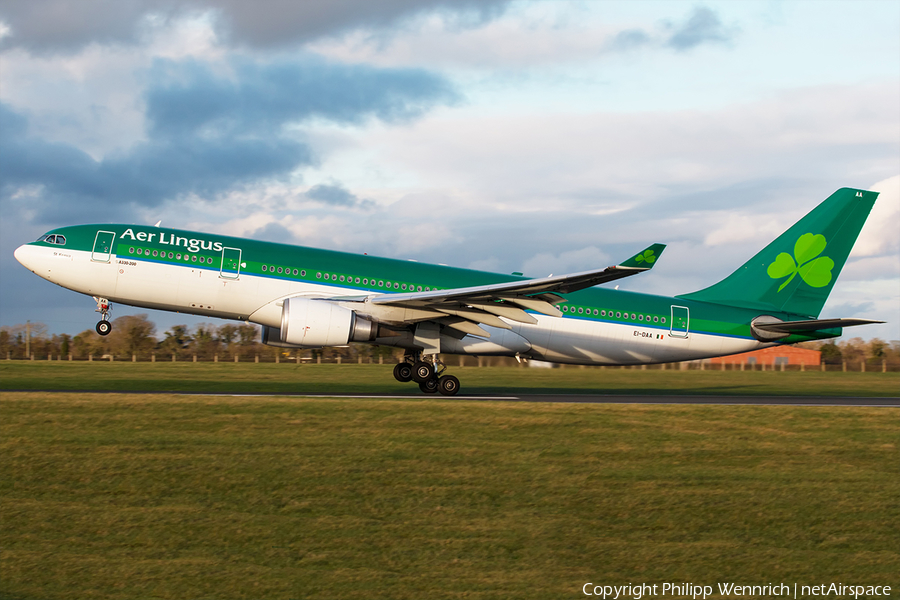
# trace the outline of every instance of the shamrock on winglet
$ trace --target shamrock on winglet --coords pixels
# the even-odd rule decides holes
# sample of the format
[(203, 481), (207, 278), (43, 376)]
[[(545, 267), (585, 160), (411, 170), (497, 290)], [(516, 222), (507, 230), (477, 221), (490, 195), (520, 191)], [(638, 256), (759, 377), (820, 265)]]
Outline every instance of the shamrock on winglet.
[(636, 263), (646, 262), (647, 264), (651, 264), (655, 262), (656, 258), (653, 248), (650, 248), (637, 255), (635, 258)]

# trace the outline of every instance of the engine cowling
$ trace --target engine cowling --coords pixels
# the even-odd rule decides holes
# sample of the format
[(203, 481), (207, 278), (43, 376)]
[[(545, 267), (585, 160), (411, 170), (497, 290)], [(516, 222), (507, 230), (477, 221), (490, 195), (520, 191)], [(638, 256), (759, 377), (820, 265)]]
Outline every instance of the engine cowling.
[(373, 322), (340, 305), (329, 301), (305, 298), (289, 298), (284, 301), (279, 339), (282, 343), (307, 348), (313, 348), (345, 345), (351, 341), (366, 342), (375, 340), (377, 326)]

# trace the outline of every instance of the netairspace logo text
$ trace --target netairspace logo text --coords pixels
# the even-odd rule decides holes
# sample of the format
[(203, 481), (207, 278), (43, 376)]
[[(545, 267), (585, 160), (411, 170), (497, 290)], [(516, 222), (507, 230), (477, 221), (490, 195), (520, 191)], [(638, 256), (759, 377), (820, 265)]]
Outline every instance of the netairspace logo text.
[[(822, 597), (847, 598), (891, 596), (891, 587), (880, 585), (849, 585), (841, 583), (826, 583), (815, 585), (772, 583), (764, 585), (744, 585), (732, 583), (717, 583), (718, 597), (731, 597), (750, 596), (754, 597), (813, 598)], [(581, 590), (585, 595), (614, 600), (621, 598), (637, 600), (647, 597), (686, 597), (706, 599), (714, 594), (714, 586), (688, 583), (639, 584), (615, 585), (596, 585), (592, 583), (585, 583)]]

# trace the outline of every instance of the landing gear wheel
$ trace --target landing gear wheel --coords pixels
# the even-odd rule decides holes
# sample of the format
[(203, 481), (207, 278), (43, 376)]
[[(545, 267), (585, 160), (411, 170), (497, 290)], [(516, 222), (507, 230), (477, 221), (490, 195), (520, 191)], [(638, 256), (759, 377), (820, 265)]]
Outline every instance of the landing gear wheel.
[(413, 375), (413, 366), (406, 362), (397, 364), (394, 368), (393, 373), (396, 380), (400, 382), (408, 382), (412, 379)]
[(97, 324), (95, 329), (99, 335), (104, 336), (108, 335), (112, 329), (112, 325), (109, 321), (101, 320)]
[(460, 388), (460, 382), (455, 376), (449, 375), (444, 375), (438, 381), (438, 389), (442, 395), (451, 396), (456, 395)]
[(421, 384), (429, 380), (434, 378), (434, 366), (424, 361), (417, 361), (413, 366), (413, 373), (412, 377), (414, 381)]
[(437, 379), (431, 378), (423, 382), (419, 383), (420, 390), (424, 393), (433, 394), (437, 392), (439, 387), (439, 383)]

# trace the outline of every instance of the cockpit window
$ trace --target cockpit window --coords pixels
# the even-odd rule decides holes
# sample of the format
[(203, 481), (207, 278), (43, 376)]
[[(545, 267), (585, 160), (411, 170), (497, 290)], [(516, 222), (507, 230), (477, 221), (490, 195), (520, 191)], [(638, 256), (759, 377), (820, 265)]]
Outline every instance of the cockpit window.
[(66, 241), (65, 236), (56, 234), (46, 234), (38, 238), (37, 242), (45, 242), (51, 244), (61, 245), (65, 245)]

